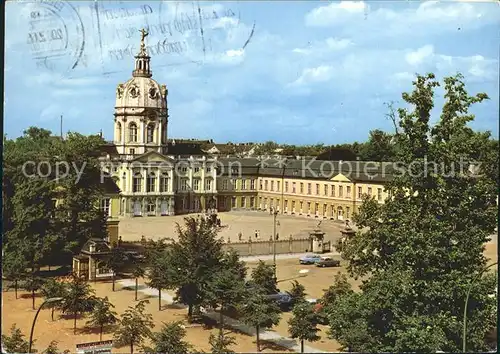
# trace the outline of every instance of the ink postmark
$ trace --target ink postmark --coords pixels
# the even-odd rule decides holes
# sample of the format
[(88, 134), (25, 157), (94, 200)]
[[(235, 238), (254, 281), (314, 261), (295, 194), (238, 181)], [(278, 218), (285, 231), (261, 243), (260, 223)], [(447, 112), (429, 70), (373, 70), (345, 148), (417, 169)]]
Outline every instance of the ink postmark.
[(31, 52), (32, 57), (38, 68), (52, 70), (60, 72), (66, 72), (75, 69), (79, 64), (82, 58), (85, 48), (85, 33), (84, 26), (79, 14), (71, 3), (64, 1), (38, 1), (30, 4), (30, 10), (28, 24), (27, 38), (26, 40)]

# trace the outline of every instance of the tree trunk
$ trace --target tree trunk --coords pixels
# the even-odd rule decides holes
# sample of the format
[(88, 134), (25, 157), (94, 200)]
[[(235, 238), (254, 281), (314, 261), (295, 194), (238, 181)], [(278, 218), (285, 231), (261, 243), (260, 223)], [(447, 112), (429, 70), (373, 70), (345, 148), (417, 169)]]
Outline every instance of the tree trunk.
[(103, 325), (101, 325), (100, 328), (100, 341), (102, 341), (103, 327)]
[(115, 274), (113, 270), (112, 281), (112, 290), (114, 293), (115, 289)]
[(16, 280), (14, 281), (15, 289), (15, 298), (18, 299), (18, 280)]
[(51, 267), (49, 263), (48, 268), (49, 273), (51, 271)]
[(138, 278), (136, 278), (135, 281), (135, 301), (137, 301), (138, 289)]
[(221, 332), (224, 330), (224, 317), (223, 313), (224, 307), (221, 305), (219, 316), (221, 318), (219, 319)]
[(301, 340), (301, 353), (304, 353), (304, 340)]
[(77, 312), (75, 312), (74, 315), (74, 334), (76, 334), (76, 330), (77, 316)]
[(35, 309), (35, 291), (36, 290), (32, 289), (32, 307), (34, 311)]
[(159, 311), (161, 311), (162, 307), (161, 309), (161, 289), (157, 290), (159, 291), (158, 304)]
[(53, 322), (54, 320), (54, 312), (55, 308), (53, 307), (52, 306), (51, 313), (51, 318)]
[(260, 352), (260, 338), (259, 331), (259, 327), (257, 324), (256, 329), (256, 340), (257, 352)]
[(133, 342), (131, 342), (130, 345), (130, 351), (131, 349), (130, 353), (133, 354)]
[(193, 312), (193, 306), (194, 305), (190, 304), (188, 306), (188, 323), (191, 323), (192, 322)]

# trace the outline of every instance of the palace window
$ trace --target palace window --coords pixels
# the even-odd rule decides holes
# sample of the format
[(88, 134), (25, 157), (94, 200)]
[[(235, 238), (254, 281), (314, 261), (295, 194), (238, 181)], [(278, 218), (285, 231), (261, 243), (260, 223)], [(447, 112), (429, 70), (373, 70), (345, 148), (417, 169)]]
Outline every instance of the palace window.
[(295, 212), (295, 202), (296, 201), (292, 200), (292, 211)]
[(358, 194), (357, 198), (360, 199), (362, 198), (362, 188), (360, 185), (358, 188)]
[(331, 197), (335, 197), (336, 193), (335, 194), (336, 187), (337, 186), (333, 185), (331, 187)]
[(241, 207), (244, 208), (246, 207), (246, 199), (247, 198), (243, 197), (241, 199)]
[(250, 181), (250, 190), (255, 190), (255, 181), (256, 180), (252, 179)]
[(237, 189), (237, 181), (236, 179), (232, 179), (231, 181), (232, 189), (235, 190)]
[(343, 186), (339, 186), (339, 198), (342, 198), (343, 196)]
[(137, 142), (138, 132), (137, 126), (136, 124), (132, 122), (129, 126), (129, 138), (130, 142)]
[(211, 168), (209, 167), (207, 167), (206, 170), (207, 173), (210, 173), (211, 172)]
[(193, 190), (198, 191), (199, 189), (200, 180), (198, 179), (193, 179)]
[(207, 191), (211, 191), (212, 189), (212, 179), (210, 178), (206, 178), (205, 181), (205, 190)]
[(304, 187), (303, 183), (300, 183), (300, 194), (303, 194), (304, 192)]
[(227, 190), (228, 188), (228, 182), (227, 180), (223, 180), (222, 183), (222, 190)]
[(186, 173), (187, 171), (187, 167), (182, 167), (181, 170), (181, 172)]
[(349, 186), (347, 186), (346, 189), (347, 198), (351, 198), (351, 187)]
[(280, 192), (280, 181), (277, 181), (277, 192)]
[(241, 181), (241, 188), (242, 190), (246, 190), (246, 181), (247, 180), (243, 179)]
[(232, 208), (236, 208), (236, 204), (237, 206), (236, 201), (236, 197), (232, 197)]
[(147, 143), (153, 143), (154, 141), (154, 136), (155, 128), (154, 124), (148, 124), (147, 129)]
[(368, 193), (367, 193), (371, 199), (372, 196), (372, 188), (370, 187), (368, 187)]
[(287, 192), (288, 194), (289, 188), (289, 183), (287, 180), (285, 183), (285, 192)]
[(300, 212), (304, 211), (303, 210), (303, 203), (304, 202), (300, 201)]
[(161, 176), (160, 183), (160, 192), (168, 192), (169, 190), (169, 179), (168, 175), (165, 174)]
[(292, 193), (294, 193), (295, 195), (296, 191), (296, 182), (292, 182)]
[(271, 186), (270, 191), (274, 191), (274, 181), (271, 181)]
[(378, 188), (377, 193), (377, 195), (378, 201), (382, 201), (383, 197), (382, 199), (382, 188)]
[(156, 209), (156, 207), (155, 202), (150, 200), (149, 202), (148, 200), (147, 207), (147, 212), (150, 213), (154, 213)]
[(326, 183), (324, 186), (324, 196), (327, 196), (328, 194), (328, 186)]
[(268, 182), (269, 181), (265, 180), (265, 189), (267, 192), (268, 188)]
[(319, 203), (315, 203), (315, 214), (318, 214), (319, 210)]
[(155, 184), (156, 180), (156, 176), (154, 173), (150, 173), (147, 178), (147, 192), (155, 192), (156, 187)]
[(117, 122), (116, 127), (116, 139), (119, 143), (120, 142), (122, 141), (122, 127), (120, 122)]
[(318, 184), (316, 184), (316, 195), (319, 195), (320, 193), (320, 185)]
[(198, 173), (200, 170), (200, 168), (199, 167), (195, 167), (194, 169), (194, 173)]
[(110, 207), (111, 203), (110, 202), (110, 198), (103, 198), (101, 201), (101, 209), (103, 212), (105, 216), (110, 216)]
[(250, 208), (254, 208), (255, 206), (255, 199), (254, 197), (250, 197)]
[(308, 183), (307, 194), (310, 195), (311, 195), (311, 183)]
[(309, 214), (311, 210), (311, 202), (307, 202), (307, 213)]
[(131, 155), (134, 155), (135, 153), (135, 149), (131, 148), (129, 152), (130, 152)]
[(141, 192), (142, 178), (143, 177), (139, 174), (135, 174), (133, 178), (133, 192)]
[(259, 190), (263, 190), (263, 182), (261, 179), (259, 182)]
[(181, 181), (181, 189), (182, 191), (186, 191), (188, 188), (188, 179), (186, 178), (182, 178)]

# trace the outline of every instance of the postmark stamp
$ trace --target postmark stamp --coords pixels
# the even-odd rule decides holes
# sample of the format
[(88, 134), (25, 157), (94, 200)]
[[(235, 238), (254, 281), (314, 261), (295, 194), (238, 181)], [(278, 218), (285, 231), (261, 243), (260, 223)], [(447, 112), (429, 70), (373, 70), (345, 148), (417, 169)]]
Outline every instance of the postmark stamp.
[(81, 62), (85, 48), (85, 32), (83, 23), (81, 18), (77, 11), (71, 3), (64, 1), (42, 1), (30, 3), (30, 10), (28, 23), (29, 27), (27, 33), (27, 44), (30, 48), (31, 54), (38, 68), (51, 70), (61, 72), (67, 72), (76, 68)]

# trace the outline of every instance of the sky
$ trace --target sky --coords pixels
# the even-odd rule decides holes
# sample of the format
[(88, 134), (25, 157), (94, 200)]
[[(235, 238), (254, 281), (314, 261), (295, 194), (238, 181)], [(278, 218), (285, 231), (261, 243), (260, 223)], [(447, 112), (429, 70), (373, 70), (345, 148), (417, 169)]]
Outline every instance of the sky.
[[(150, 49), (153, 78), (168, 87), (169, 138), (212, 139), (217, 142), (264, 142), (269, 140), (291, 144), (338, 144), (367, 140), (370, 130), (394, 131), (387, 117), (387, 103), (393, 102), (395, 108), (405, 106), (400, 95), (411, 90), (415, 74), (434, 73), (439, 80), (459, 72), (463, 74), (470, 94), (486, 92), (491, 99), (472, 108), (476, 118), (470, 125), (477, 130), (489, 130), (498, 138), (499, 90), (498, 34), (500, 27), (500, 4), (495, 2), (463, 1), (371, 1), (304, 1), (134, 2), (130, 1), (10, 2), (6, 4), (4, 131), (10, 139), (19, 136), (30, 126), (40, 126), (59, 134), (61, 114), (63, 118), (63, 130), (91, 134), (102, 131), (106, 139), (112, 140), (116, 86), (130, 79), (139, 45), (141, 28), (150, 29), (146, 42)], [(433, 121), (438, 120), (444, 97), (442, 89), (437, 89)]]

